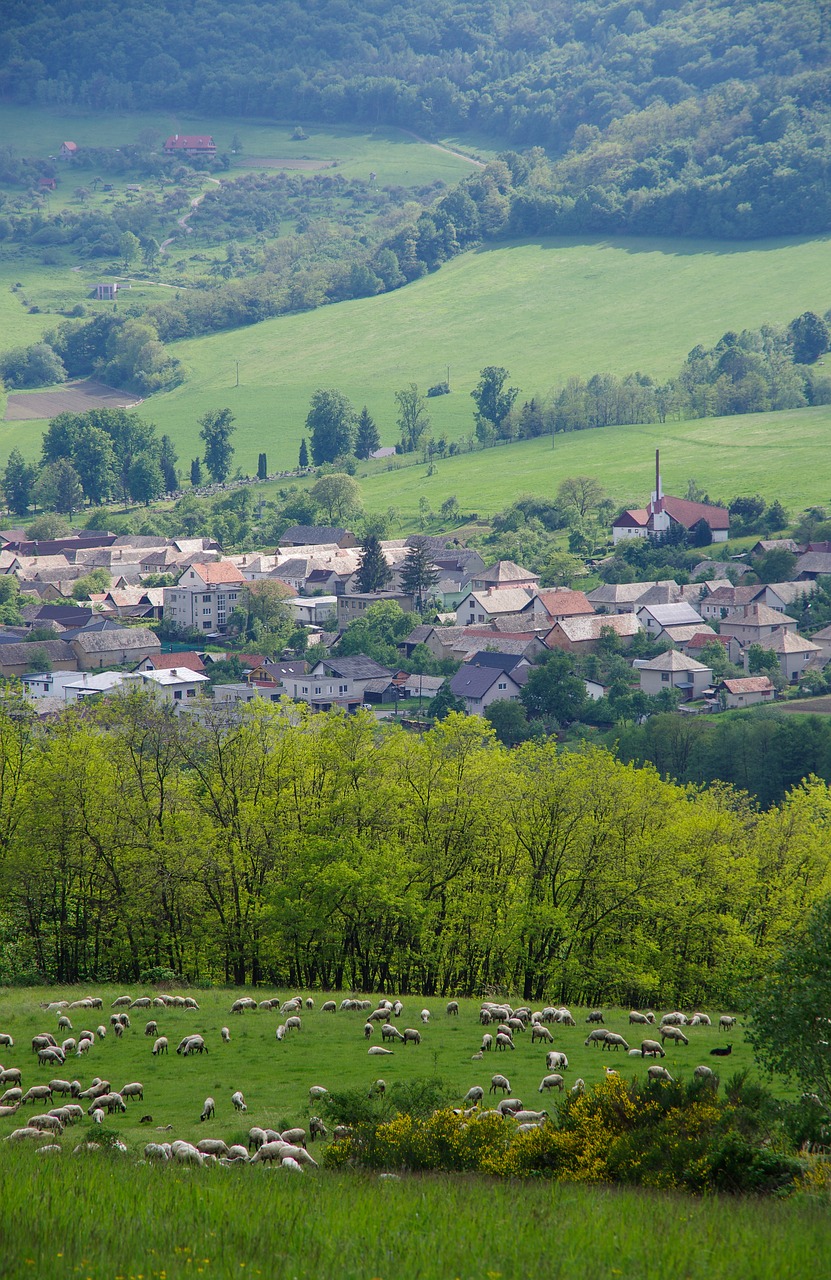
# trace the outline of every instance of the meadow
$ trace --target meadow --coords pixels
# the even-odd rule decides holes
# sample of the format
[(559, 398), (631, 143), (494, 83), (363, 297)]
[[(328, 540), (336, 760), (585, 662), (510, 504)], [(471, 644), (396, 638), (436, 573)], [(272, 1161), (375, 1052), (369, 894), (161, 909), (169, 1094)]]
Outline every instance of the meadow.
[[(470, 1061), (481, 1040), (477, 1001), (462, 1001), (458, 1019), (445, 1014), (445, 1000), (408, 998), (397, 1025), (421, 1028), (423, 1043), (381, 1059), (368, 1057), (361, 1012), (326, 1013), (303, 1010), (301, 1031), (275, 1041), (276, 1013), (229, 1014), (239, 990), (193, 990), (200, 1010), (133, 1010), (131, 1026), (119, 1042), (110, 1032), (84, 1059), (69, 1058), (65, 1074), (86, 1083), (97, 1073), (118, 1087), (129, 1079), (145, 1083), (144, 1102), (130, 1102), (127, 1116), (108, 1117), (104, 1127), (127, 1143), (128, 1154), (37, 1157), (32, 1147), (0, 1146), (0, 1273), (14, 1278), (49, 1268), (50, 1274), (101, 1278), (266, 1275), (364, 1277), (483, 1280), (542, 1274), (553, 1277), (661, 1276), (679, 1273), (693, 1280), (735, 1275), (738, 1257), (746, 1278), (812, 1275), (831, 1241), (827, 1207), (802, 1198), (786, 1203), (691, 1198), (539, 1182), (501, 1183), (477, 1177), (402, 1176), (399, 1180), (323, 1170), (296, 1180), (265, 1167), (199, 1170), (135, 1164), (146, 1140), (217, 1137), (245, 1142), (250, 1124), (282, 1128), (309, 1122), (308, 1085), (365, 1090), (381, 1073), (390, 1087), (396, 1082), (439, 1076), (460, 1099), (471, 1083), (486, 1085), (494, 1070), (506, 1071), (518, 1096), (536, 1106), (546, 1048), (530, 1045), (530, 1032), (517, 1037), (517, 1050)], [(14, 1035), (15, 1048), (2, 1050), (3, 1064), (23, 1067), (25, 1085), (51, 1075), (35, 1066), (28, 1039), (39, 1030), (56, 1030), (57, 1015), (40, 1008), (41, 1002), (88, 993), (51, 988), (0, 991), (0, 1030)], [(598, 1081), (610, 1063), (625, 1076), (644, 1074), (646, 1062), (584, 1047), (586, 1011), (573, 1010), (578, 1026), (555, 1028), (556, 1045), (570, 1056), (566, 1080)], [(687, 1076), (720, 1040), (735, 1046), (722, 1077), (753, 1064), (740, 1027), (728, 1035), (706, 1028), (691, 1030), (689, 1048), (668, 1046), (665, 1063), (676, 1076)], [(106, 1002), (104, 1012), (69, 1011), (75, 1030), (109, 1023), (110, 1004), (123, 989), (94, 987)], [(173, 1045), (169, 1057), (153, 1059), (143, 1026), (152, 1015)], [(210, 1053), (184, 1059), (174, 1053), (179, 1037), (197, 1029), (205, 1035)], [(606, 1023), (638, 1045), (643, 1029), (628, 1026), (626, 1010), (607, 1012)], [(87, 1120), (64, 1133), (65, 1149), (101, 1132)], [(200, 1125), (199, 1112), (207, 1093), (217, 1098), (217, 1119)], [(243, 1117), (233, 1111), (229, 1095), (241, 1087), (250, 1109)], [(0, 1120), (0, 1139), (23, 1120)], [(231, 1042), (221, 1043), (219, 1026), (230, 1026)], [(423, 1006), (433, 1011), (429, 1026), (419, 1022)], [(148, 1113), (153, 1124), (137, 1124)]]

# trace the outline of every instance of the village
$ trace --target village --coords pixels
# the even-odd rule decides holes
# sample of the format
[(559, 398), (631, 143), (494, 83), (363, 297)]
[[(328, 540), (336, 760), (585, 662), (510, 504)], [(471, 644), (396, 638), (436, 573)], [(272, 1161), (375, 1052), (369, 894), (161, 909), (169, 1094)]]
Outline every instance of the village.
[[(68, 705), (142, 688), (178, 712), (198, 713), (209, 700), (227, 710), (259, 700), (303, 702), (314, 711), (371, 707), (378, 717), (427, 718), (432, 701), (481, 717), (496, 703), (518, 702), (534, 668), (555, 652), (570, 656), (583, 675), (587, 706), (609, 695), (600, 663), (589, 669), (580, 659), (610, 651), (627, 664), (629, 686), (662, 710), (704, 714), (770, 702), (831, 662), (831, 626), (801, 636), (789, 608), (800, 614), (831, 565), (831, 548), (787, 539), (762, 540), (733, 560), (702, 559), (685, 584), (672, 579), (601, 584), (590, 590), (540, 586), (540, 576), (507, 559), (490, 564), (454, 536), (415, 536), (377, 542), (385, 566), (383, 590), (361, 590), (364, 548), (346, 527), (298, 525), (287, 528), (273, 551), (224, 554), (218, 542), (207, 537), (173, 538), (82, 531), (39, 543), (27, 540), (22, 529), (1, 533), (0, 574), (16, 577), (23, 625), (0, 627), (0, 673), (41, 717), (59, 714)], [(691, 532), (706, 522), (714, 544), (728, 540), (728, 510), (663, 494), (657, 457), (654, 490), (647, 507), (625, 511), (611, 524), (610, 543)], [(277, 654), (251, 652), (237, 633), (241, 608), (261, 583), (272, 583), (302, 642)], [(414, 625), (399, 627), (395, 642), (401, 668), (342, 644), (346, 631), (378, 605), (392, 605), (399, 620), (412, 613)], [(742, 583), (757, 557), (779, 549), (789, 552), (795, 565), (791, 581)], [(422, 599), (413, 589), (406, 570), (415, 551), (427, 566)], [(78, 600), (77, 583), (93, 572), (101, 588)], [(162, 574), (174, 585), (153, 585)]]

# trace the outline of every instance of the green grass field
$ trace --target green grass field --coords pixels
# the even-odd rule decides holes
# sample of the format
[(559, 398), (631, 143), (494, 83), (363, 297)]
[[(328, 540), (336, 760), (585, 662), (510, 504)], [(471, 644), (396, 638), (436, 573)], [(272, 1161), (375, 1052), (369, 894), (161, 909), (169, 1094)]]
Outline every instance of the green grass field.
[[(99, 1132), (88, 1120), (64, 1132), (61, 1157), (38, 1157), (33, 1145), (0, 1147), (0, 1274), (12, 1278), (39, 1273), (117, 1280), (253, 1274), (307, 1277), (491, 1280), (530, 1276), (602, 1278), (678, 1274), (698, 1280), (740, 1275), (747, 1280), (814, 1275), (831, 1245), (831, 1228), (825, 1203), (725, 1201), (531, 1182), (501, 1183), (476, 1177), (404, 1177), (398, 1180), (323, 1171), (296, 1180), (266, 1167), (200, 1170), (135, 1164), (145, 1141), (212, 1136), (244, 1141), (252, 1123), (280, 1128), (309, 1122), (308, 1086), (364, 1089), (381, 1074), (387, 1082), (439, 1075), (460, 1098), (473, 1082), (486, 1086), (494, 1070), (508, 1073), (514, 1092), (535, 1107), (546, 1049), (530, 1045), (530, 1031), (517, 1038), (517, 1050), (470, 1061), (481, 1041), (477, 1001), (462, 1001), (459, 1018), (446, 1016), (444, 1000), (408, 997), (398, 1025), (422, 1028), (423, 1043), (381, 1059), (368, 1056), (361, 1012), (336, 1013), (302, 1012), (302, 1030), (276, 1042), (277, 1013), (228, 1013), (238, 990), (195, 991), (201, 1010), (133, 1010), (131, 1027), (120, 1042), (110, 1033), (83, 1060), (71, 1057), (57, 1074), (86, 1083), (97, 1074), (119, 1087), (131, 1079), (145, 1083), (145, 1099), (105, 1123), (129, 1146), (127, 1154), (71, 1156), (74, 1146)], [(38, 1030), (56, 1031), (57, 1014), (43, 1011), (40, 1002), (82, 993), (51, 988), (0, 991), (0, 1029), (15, 1036), (15, 1048), (1, 1050), (4, 1066), (20, 1065), (24, 1086), (50, 1078), (51, 1070), (37, 1067), (28, 1041)], [(585, 1047), (585, 1012), (573, 1008), (578, 1026), (553, 1030), (570, 1063), (565, 1079), (595, 1082), (610, 1063), (625, 1076), (645, 1071), (642, 1060)], [(665, 1063), (676, 1076), (689, 1076), (711, 1047), (730, 1039), (735, 1048), (723, 1076), (753, 1064), (740, 1027), (727, 1036), (714, 1029), (690, 1030), (690, 1047), (668, 1048)], [(110, 1004), (121, 989), (94, 988), (105, 1000), (104, 1012), (69, 1011), (74, 1030), (109, 1022)], [(154, 1015), (174, 1048), (168, 1057), (153, 1059), (143, 1026)], [(205, 1035), (210, 1054), (184, 1059), (174, 1053), (180, 1036), (197, 1029)], [(625, 1011), (613, 1011), (606, 1022), (638, 1045), (642, 1028), (629, 1028)], [(217, 1119), (200, 1125), (199, 1112), (208, 1093), (217, 1101)], [(231, 1108), (230, 1094), (242, 1088), (250, 1110), (242, 1117)], [(22, 1121), (28, 1107), (0, 1124), (0, 1141)], [(434, 1015), (426, 1028), (418, 1018), (424, 1006)], [(220, 1026), (230, 1026), (231, 1043), (220, 1042)], [(154, 1122), (140, 1127), (139, 1117), (148, 1113)]]

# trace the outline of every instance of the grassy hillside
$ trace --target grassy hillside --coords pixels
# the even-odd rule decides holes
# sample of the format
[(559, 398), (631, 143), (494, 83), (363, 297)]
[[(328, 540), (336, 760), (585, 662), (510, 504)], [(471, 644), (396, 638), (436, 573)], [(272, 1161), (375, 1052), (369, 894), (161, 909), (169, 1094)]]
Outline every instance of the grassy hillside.
[[(270, 468), (295, 465), (311, 391), (318, 387), (339, 387), (359, 407), (366, 402), (379, 424), (384, 445), (396, 442), (394, 391), (414, 381), (424, 390), (450, 372), (453, 394), (430, 401), (435, 432), (457, 440), (473, 431), (471, 392), (485, 364), (505, 365), (523, 395), (539, 394), (575, 374), (642, 371), (661, 378), (675, 372), (693, 345), (714, 342), (727, 330), (786, 322), (806, 309), (825, 310), (831, 298), (831, 263), (827, 240), (762, 242), (749, 246), (663, 241), (548, 239), (518, 242), (461, 256), (428, 277), (394, 293), (273, 320), (245, 329), (178, 344), (173, 349), (189, 369), (187, 382), (173, 392), (153, 399), (146, 411), (189, 457), (197, 452), (197, 417), (211, 407), (230, 406), (238, 419), (237, 460), (245, 471), (253, 471), (258, 451), (267, 450)], [(235, 388), (235, 359), (240, 361), (240, 388)]]

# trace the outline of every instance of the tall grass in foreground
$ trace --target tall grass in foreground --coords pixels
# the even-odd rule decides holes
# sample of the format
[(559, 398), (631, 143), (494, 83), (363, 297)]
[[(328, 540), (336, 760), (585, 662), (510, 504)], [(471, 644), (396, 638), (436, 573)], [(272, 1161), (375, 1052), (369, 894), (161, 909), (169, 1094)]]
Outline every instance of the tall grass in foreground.
[(831, 1220), (827, 1204), (801, 1199), (778, 1202), (707, 1200), (537, 1183), (496, 1183), (483, 1179), (410, 1177), (389, 1181), (356, 1174), (295, 1175), (257, 1167), (197, 1170), (133, 1165), (105, 1155), (38, 1157), (32, 1150), (4, 1148), (0, 1162), (0, 1274), (7, 1280), (39, 1275), (161, 1280), (194, 1275), (401, 1280), (499, 1280), (533, 1276), (545, 1280), (607, 1280), (611, 1277), (683, 1277), (687, 1280), (798, 1278), (825, 1274), (831, 1252)]

